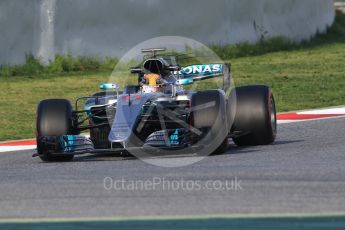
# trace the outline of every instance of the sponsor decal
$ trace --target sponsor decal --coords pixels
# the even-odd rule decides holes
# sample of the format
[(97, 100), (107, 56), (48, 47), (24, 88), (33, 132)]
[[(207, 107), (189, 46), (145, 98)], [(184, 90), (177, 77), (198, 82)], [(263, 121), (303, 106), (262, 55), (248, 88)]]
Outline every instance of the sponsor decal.
[(174, 75), (178, 75), (182, 77), (201, 76), (212, 76), (221, 75), (223, 72), (223, 64), (204, 64), (202, 65), (193, 65), (185, 67), (182, 70), (174, 72)]
[(177, 128), (174, 133), (172, 135), (171, 134), (169, 138), (171, 146), (172, 145), (178, 145), (180, 144), (179, 139), (179, 131)]

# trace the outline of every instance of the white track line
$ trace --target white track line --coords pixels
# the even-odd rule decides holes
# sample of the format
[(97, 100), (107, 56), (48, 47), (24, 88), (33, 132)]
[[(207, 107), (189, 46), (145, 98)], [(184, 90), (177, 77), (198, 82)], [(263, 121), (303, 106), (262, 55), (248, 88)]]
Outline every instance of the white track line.
[(31, 150), (36, 149), (36, 145), (27, 145), (25, 146), (0, 146), (0, 152), (9, 152), (16, 151), (27, 150)]
[(342, 108), (330, 108), (314, 110), (309, 111), (305, 111), (297, 112), (297, 114), (307, 114), (318, 115), (337, 114), (345, 114), (345, 107), (340, 107)]
[(294, 123), (307, 122), (311, 121), (324, 120), (334, 119), (345, 118), (345, 114), (344, 116), (329, 117), (319, 118), (312, 119), (298, 120), (279, 120), (278, 119), (277, 124), (287, 124)]

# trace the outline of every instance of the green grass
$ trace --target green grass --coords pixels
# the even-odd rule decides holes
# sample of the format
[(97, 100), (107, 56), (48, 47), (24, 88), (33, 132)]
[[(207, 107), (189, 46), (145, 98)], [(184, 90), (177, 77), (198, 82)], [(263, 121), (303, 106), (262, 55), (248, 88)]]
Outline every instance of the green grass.
[(232, 64), (234, 78), (236, 85), (257, 84), (266, 84), (272, 87), (274, 91), (279, 112), (287, 111), (332, 106), (345, 105), (345, 51), (345, 15), (337, 12), (336, 19), (333, 25), (328, 30), (326, 34), (318, 35), (309, 42), (305, 41), (300, 44), (291, 43), (291, 46), (283, 46), (282, 51), (276, 52), (267, 52), (266, 48), (257, 48), (255, 52), (251, 56), (234, 58), (229, 60)]
[(118, 58), (105, 58), (103, 59), (95, 57), (86, 57), (82, 56), (74, 57), (70, 55), (65, 56), (57, 54), (54, 60), (44, 65), (41, 60), (36, 58), (30, 54), (25, 55), (25, 63), (21, 65), (6, 65), (0, 66), (0, 77), (25, 76), (29, 76), (29, 77), (41, 75), (52, 74), (60, 74), (82, 72), (107, 71), (111, 71), (118, 62)]
[[(320, 35), (308, 42), (298, 44), (279, 38), (263, 41), (255, 45), (250, 45), (245, 43), (235, 46), (213, 47), (223, 59), (230, 61), (232, 65), (233, 74), (236, 85), (257, 84), (266, 84), (272, 87), (276, 98), (278, 111), (287, 111), (330, 106), (345, 105), (345, 16), (337, 13), (337, 18), (334, 24), (325, 35)], [(112, 69), (117, 60), (113, 59), (100, 60), (92, 58), (80, 57), (74, 58), (70, 56), (58, 56), (55, 61), (46, 66), (42, 65), (39, 61), (28, 55), (26, 64), (19, 66), (3, 66), (0, 70), (0, 140), (31, 138), (35, 136), (35, 114), (37, 103), (41, 100), (47, 98), (67, 98), (73, 101), (80, 95), (88, 95), (98, 91), (98, 84), (108, 80)]]
[(232, 61), (234, 78), (236, 85), (257, 84), (266, 84), (272, 87), (276, 98), (277, 107), (280, 112), (287, 111), (332, 106), (345, 105), (345, 73), (344, 69), (345, 57), (343, 50), (345, 50), (345, 43), (343, 44), (333, 44), (302, 50), (286, 52), (279, 52), (256, 57), (239, 58)]
[(47, 98), (67, 98), (74, 101), (79, 95), (87, 95), (98, 90), (98, 83), (108, 80), (108, 73), (90, 73), (85, 75), (84, 74), (60, 75), (57, 77), (54, 75), (44, 75), (37, 77), (29, 78), (31, 77), (20, 77), (0, 78), (0, 102), (1, 106), (0, 115), (0, 140), (27, 138), (32, 138), (35, 134), (34, 121), (35, 123), (35, 113), (38, 101)]

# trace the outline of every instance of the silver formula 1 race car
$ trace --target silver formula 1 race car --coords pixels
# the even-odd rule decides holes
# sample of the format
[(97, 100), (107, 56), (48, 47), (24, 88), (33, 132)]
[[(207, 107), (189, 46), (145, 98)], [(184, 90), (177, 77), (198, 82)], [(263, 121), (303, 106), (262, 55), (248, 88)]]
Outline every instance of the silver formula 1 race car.
[[(103, 91), (87, 97), (81, 97), (76, 100), (74, 109), (68, 100), (62, 99), (47, 99), (40, 102), (37, 109), (36, 131), (37, 145), (37, 155), (44, 161), (65, 161), (72, 160), (75, 155), (82, 154), (113, 153), (139, 155), (190, 153), (205, 155), (224, 152), (228, 149), (229, 138), (233, 138), (234, 143), (240, 146), (259, 145), (271, 144), (275, 139), (277, 127), (275, 103), (270, 87), (259, 85), (236, 87), (231, 87), (231, 77), (229, 65), (221, 63), (211, 64), (198, 64), (182, 67), (170, 62), (171, 58), (156, 55), (162, 49), (149, 49), (142, 52), (149, 52), (140, 66), (131, 69), (131, 73), (138, 75), (138, 84), (125, 86), (123, 92), (119, 92), (119, 86), (114, 83), (103, 83), (99, 86)], [(189, 86), (199, 82), (204, 82), (216, 78), (221, 79), (221, 89), (196, 90)], [(88, 130), (90, 135), (80, 135)], [(212, 87), (211, 83), (203, 85), (207, 86)]]

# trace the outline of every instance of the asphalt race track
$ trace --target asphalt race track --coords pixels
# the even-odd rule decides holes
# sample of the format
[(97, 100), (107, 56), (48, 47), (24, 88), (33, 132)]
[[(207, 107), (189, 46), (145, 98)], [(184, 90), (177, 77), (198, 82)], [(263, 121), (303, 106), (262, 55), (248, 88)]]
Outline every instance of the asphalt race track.
[[(77, 156), (73, 162), (63, 163), (43, 163), (37, 158), (32, 158), (33, 151), (27, 151), (0, 153), (0, 219), (25, 218), (71, 218), (124, 217), (168, 215), (205, 215), (258, 214), (262, 215), (279, 214), (308, 213), (324, 214), (331, 213), (345, 213), (345, 117), (321, 120), (284, 124), (279, 125), (279, 135), (274, 145), (256, 147), (238, 148), (232, 144), (227, 153), (222, 155), (210, 156), (195, 164), (180, 168), (164, 168), (150, 165), (137, 159), (101, 156)], [(199, 181), (203, 187), (208, 181), (237, 181), (240, 185), (235, 189), (200, 189), (196, 190), (176, 189), (165, 189), (161, 186), (155, 189), (144, 190), (104, 189), (104, 177), (129, 181), (150, 181), (158, 177), (168, 181)], [(175, 157), (165, 157), (166, 162)], [(197, 157), (195, 156), (180, 156), (184, 157)]]

